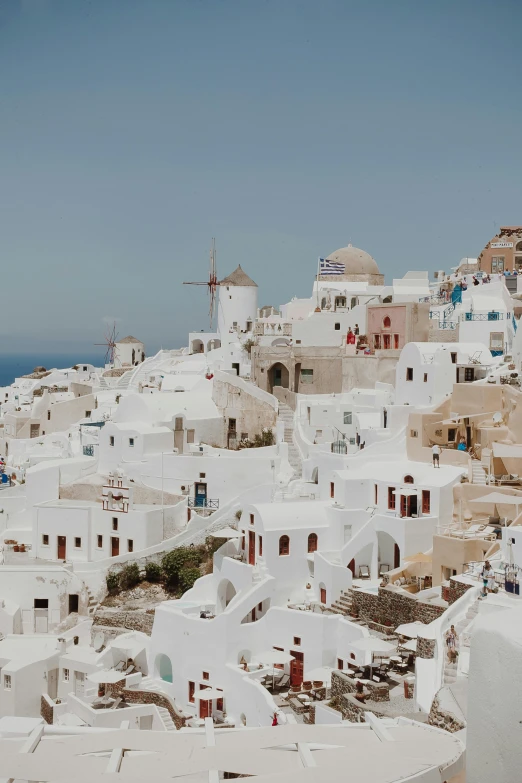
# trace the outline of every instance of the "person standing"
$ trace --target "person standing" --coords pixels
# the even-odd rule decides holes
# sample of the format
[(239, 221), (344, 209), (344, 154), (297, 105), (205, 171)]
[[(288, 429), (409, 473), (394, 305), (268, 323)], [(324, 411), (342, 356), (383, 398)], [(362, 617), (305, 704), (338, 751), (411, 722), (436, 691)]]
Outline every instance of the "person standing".
[(355, 325), (354, 332), (356, 336), (358, 336), (360, 332), (360, 330), (358, 324), (356, 323)]
[(446, 632), (446, 640), (447, 648), (448, 660), (451, 664), (456, 656), (456, 650), (458, 642), (458, 636), (454, 625), (451, 625), (450, 629)]
[(387, 409), (385, 406), (383, 409), (383, 424), (384, 428), (387, 428), (387, 420), (388, 414)]
[(440, 459), (441, 449), (439, 445), (435, 443), (432, 447), (432, 455), (433, 465), (434, 469), (436, 467), (440, 468)]

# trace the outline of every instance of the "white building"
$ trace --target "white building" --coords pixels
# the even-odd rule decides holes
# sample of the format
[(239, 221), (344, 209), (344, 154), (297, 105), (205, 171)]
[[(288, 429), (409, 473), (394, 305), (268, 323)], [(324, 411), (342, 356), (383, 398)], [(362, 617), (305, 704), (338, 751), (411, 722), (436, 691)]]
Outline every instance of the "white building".
[(132, 367), (142, 363), (145, 359), (145, 347), (143, 343), (134, 337), (130, 336), (117, 340), (115, 344), (114, 359), (114, 368), (125, 367)]

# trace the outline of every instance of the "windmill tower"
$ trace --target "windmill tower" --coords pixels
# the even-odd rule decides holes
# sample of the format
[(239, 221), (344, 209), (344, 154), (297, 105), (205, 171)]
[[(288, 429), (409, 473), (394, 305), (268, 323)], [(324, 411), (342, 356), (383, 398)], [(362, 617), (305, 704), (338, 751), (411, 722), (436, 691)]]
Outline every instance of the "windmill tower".
[(117, 351), (116, 346), (118, 335), (116, 331), (116, 323), (113, 322), (112, 326), (108, 325), (105, 334), (105, 341), (99, 344), (94, 344), (97, 346), (104, 346), (106, 349), (104, 363), (106, 365), (114, 366), (117, 355)]
[(185, 285), (190, 285), (207, 286), (209, 297), (209, 312), (210, 332), (213, 332), (213, 324), (216, 296), (216, 289), (219, 284), (217, 281), (216, 256), (215, 239), (213, 237), (210, 252), (210, 268), (208, 281), (188, 282), (182, 283)]

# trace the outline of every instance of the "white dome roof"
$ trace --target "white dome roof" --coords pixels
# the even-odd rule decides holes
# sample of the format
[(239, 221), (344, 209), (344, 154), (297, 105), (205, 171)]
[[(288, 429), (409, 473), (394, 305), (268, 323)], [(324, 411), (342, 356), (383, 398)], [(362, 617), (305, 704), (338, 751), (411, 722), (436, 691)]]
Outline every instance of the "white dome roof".
[(376, 262), (368, 253), (358, 248), (348, 245), (347, 247), (341, 248), (335, 251), (328, 256), (326, 260), (340, 262), (345, 265), (345, 270), (344, 274), (358, 274), (362, 275), (381, 274)]

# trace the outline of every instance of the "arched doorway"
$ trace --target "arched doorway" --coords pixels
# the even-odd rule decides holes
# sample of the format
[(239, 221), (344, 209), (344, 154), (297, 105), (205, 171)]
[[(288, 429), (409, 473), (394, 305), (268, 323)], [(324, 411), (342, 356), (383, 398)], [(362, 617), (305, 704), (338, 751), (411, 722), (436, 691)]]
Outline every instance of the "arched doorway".
[(278, 362), (271, 366), (268, 372), (268, 380), (269, 392), (273, 392), (274, 387), (279, 386), (285, 388), (289, 388), (289, 372), (285, 365)]
[(158, 654), (156, 657), (155, 666), (157, 675), (163, 680), (167, 682), (172, 683), (172, 664), (170, 659), (167, 655), (163, 654)]
[(378, 553), (379, 575), (400, 566), (400, 550), (395, 541), (389, 534), (383, 531), (377, 531), (378, 545)]
[(216, 603), (217, 613), (220, 613), (224, 611), (236, 595), (236, 590), (233, 584), (227, 579), (223, 579), (219, 584), (217, 594), (217, 601)]
[(203, 342), (199, 339), (193, 339), (191, 345), (191, 352), (192, 354), (199, 353), (203, 353), (204, 351), (204, 346)]
[(219, 339), (215, 338), (208, 341), (207, 346), (207, 352), (213, 350), (217, 349), (221, 347), (221, 342)]
[(317, 466), (313, 469), (311, 479), (312, 483), (317, 484), (318, 484), (318, 476), (319, 476), (318, 472), (318, 468)]

